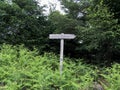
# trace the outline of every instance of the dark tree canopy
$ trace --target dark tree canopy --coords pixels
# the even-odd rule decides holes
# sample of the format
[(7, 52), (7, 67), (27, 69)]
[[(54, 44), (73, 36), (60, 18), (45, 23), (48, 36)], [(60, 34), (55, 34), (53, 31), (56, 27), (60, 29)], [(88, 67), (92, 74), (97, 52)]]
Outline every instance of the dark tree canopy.
[[(64, 9), (67, 11), (66, 16), (70, 19), (76, 20), (77, 21), (77, 25), (73, 28), (76, 30), (77, 40), (76, 50), (72, 52), (75, 52), (77, 51), (77, 56), (85, 59), (88, 59), (88, 62), (97, 63), (103, 63), (107, 62), (119, 61), (118, 55), (120, 54), (119, 49), (120, 49), (119, 44), (120, 39), (119, 36), (120, 31), (119, 33), (120, 28), (118, 24), (119, 22), (119, 14), (118, 14), (116, 9), (114, 9), (118, 6), (113, 6), (113, 1), (111, 0), (90, 0), (92, 1), (86, 0), (60, 0), (63, 5), (64, 5)], [(119, 6), (119, 1), (114, 1), (114, 4)], [(79, 44), (77, 42), (83, 40), (83, 43)], [(78, 18), (79, 13), (81, 13), (81, 16)], [(108, 5), (107, 2), (107, 1), (109, 1)]]
[(120, 0), (58, 0), (60, 1), (62, 5), (62, 9), (66, 12), (66, 14), (62, 14), (61, 15), (59, 11), (52, 10), (50, 7), (51, 11), (48, 16), (43, 15), (44, 7), (40, 5), (39, 6), (37, 1), (35, 0), (12, 0), (12, 2), (6, 2), (6, 0), (0, 0), (0, 44), (5, 43), (13, 44), (14, 45), (19, 44), (23, 44), (32, 50), (34, 46), (35, 47), (39, 49), (40, 53), (47, 52), (45, 51), (50, 52), (59, 53), (59, 41), (48, 40), (50, 39), (48, 37), (50, 33), (69, 33), (77, 35), (76, 39), (72, 40), (65, 41), (65, 55), (68, 56), (76, 58), (82, 58), (86, 61), (90, 63), (99, 64), (99, 63), (104, 64), (116, 61), (119, 61), (120, 47), (120, 21), (119, 4)]
[(1, 38), (0, 43), (6, 43), (15, 44), (24, 44), (28, 47), (32, 49), (32, 47), (40, 47), (38, 48), (42, 50), (41, 51), (47, 47), (48, 37), (49, 33), (51, 32), (50, 30), (51, 24), (47, 19), (45, 15), (43, 14), (43, 10), (42, 6), (39, 6), (37, 2), (34, 0), (13, 0), (12, 4), (10, 4), (4, 1), (0, 1), (0, 10), (1, 14), (0, 17), (1, 21), (0, 26), (0, 36)]

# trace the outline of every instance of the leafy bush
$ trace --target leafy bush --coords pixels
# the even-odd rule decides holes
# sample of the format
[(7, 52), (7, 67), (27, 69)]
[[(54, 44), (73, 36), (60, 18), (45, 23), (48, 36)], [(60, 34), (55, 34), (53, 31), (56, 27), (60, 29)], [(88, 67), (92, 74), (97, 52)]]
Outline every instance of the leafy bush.
[(103, 85), (105, 89), (106, 90), (120, 90), (120, 64), (113, 64), (112, 67), (108, 68), (105, 68), (103, 72), (105, 73), (103, 74), (100, 75), (104, 78), (104, 82), (101, 82)]
[(17, 46), (5, 45), (5, 44), (1, 46), (0, 55), (0, 88), (5, 88), (5, 90), (84, 90), (88, 88), (92, 85), (93, 79), (94, 79), (93, 74), (94, 71), (89, 67), (83, 64), (79, 61), (76, 63), (67, 58), (65, 58), (64, 63), (64, 68), (62, 76), (60, 75), (59, 70), (59, 59), (56, 55), (49, 53), (39, 56), (37, 52), (37, 50), (31, 51), (30, 51), (22, 46)]

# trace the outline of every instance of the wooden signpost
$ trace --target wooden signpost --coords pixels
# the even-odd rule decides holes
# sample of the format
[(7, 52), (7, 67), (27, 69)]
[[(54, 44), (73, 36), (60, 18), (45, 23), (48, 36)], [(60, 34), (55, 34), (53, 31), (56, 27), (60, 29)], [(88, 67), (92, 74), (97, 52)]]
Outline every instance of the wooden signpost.
[(63, 58), (64, 48), (64, 39), (74, 39), (76, 36), (73, 34), (66, 34), (62, 33), (60, 34), (51, 34), (49, 35), (49, 39), (60, 39), (60, 75), (62, 75), (63, 62)]

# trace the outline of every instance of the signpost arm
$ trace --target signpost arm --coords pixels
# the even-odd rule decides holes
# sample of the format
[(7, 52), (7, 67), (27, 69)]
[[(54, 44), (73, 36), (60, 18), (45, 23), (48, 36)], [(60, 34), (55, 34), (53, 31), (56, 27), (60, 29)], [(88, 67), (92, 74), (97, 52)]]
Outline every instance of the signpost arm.
[(63, 58), (64, 46), (64, 39), (61, 39), (60, 44), (60, 75), (62, 75), (63, 63)]

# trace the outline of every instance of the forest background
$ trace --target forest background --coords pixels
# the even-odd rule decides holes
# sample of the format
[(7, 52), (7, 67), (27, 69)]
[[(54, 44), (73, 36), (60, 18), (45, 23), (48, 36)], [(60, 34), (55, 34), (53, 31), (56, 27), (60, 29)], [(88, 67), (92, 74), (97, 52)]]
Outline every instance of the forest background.
[(6, 43), (8, 44), (15, 45), (19, 45), (23, 44), (32, 51), (34, 48), (38, 48), (39, 54), (43, 54), (45, 52), (53, 52), (57, 54), (59, 54), (59, 40), (49, 40), (49, 37), (48, 39), (49, 34), (61, 33), (65, 33), (74, 34), (77, 36), (75, 40), (71, 40), (65, 41), (65, 53), (64, 53), (66, 57), (76, 58), (80, 58), (83, 59), (87, 63), (104, 65), (108, 65), (112, 62), (120, 62), (119, 60), (120, 50), (120, 14), (119, 10), (120, 2), (119, 0), (58, 0), (60, 1), (62, 6), (62, 10), (64, 10), (65, 14), (62, 14), (58, 11), (56, 11), (54, 5), (51, 4), (50, 9), (50, 14), (45, 16), (44, 11), (45, 6), (44, 6), (40, 3), (34, 0), (4, 0), (0, 0), (0, 44)]

